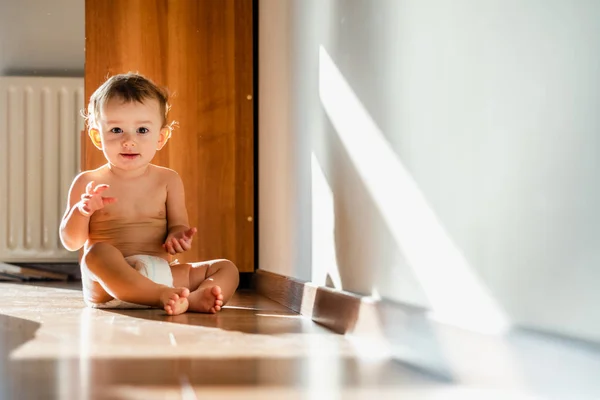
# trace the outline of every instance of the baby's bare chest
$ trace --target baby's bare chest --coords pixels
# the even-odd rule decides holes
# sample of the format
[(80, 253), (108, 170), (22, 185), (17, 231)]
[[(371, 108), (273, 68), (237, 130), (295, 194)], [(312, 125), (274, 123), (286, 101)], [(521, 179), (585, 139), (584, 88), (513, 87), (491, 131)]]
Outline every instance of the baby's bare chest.
[(109, 219), (133, 219), (156, 218), (161, 219), (166, 218), (166, 206), (167, 194), (166, 187), (157, 185), (135, 186), (130, 186), (121, 184), (117, 185), (113, 185), (102, 195), (117, 198), (116, 202), (105, 207), (100, 212), (100, 216)]

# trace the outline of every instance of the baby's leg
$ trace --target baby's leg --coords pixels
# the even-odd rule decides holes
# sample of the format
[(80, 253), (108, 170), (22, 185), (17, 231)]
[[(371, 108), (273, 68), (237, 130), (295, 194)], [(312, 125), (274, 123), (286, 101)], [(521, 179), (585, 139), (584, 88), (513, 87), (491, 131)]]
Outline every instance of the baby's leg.
[[(188, 306), (187, 297), (190, 291), (184, 287), (171, 288), (154, 282), (141, 274), (128, 264), (119, 250), (110, 244), (101, 242), (92, 245), (84, 255), (81, 263), (82, 267), (82, 276), (101, 285), (108, 295), (126, 302), (162, 308), (172, 315), (179, 314), (186, 311)], [(92, 293), (90, 300), (96, 303), (110, 300), (109, 296), (101, 296), (96, 287), (96, 293)], [(93, 288), (98, 285), (83, 282), (84, 286)]]
[(188, 298), (189, 304), (189, 311), (212, 313), (220, 311), (222, 307), (231, 298), (238, 286), (239, 282), (239, 273), (236, 266), (230, 260), (213, 260), (211, 261), (187, 264), (172, 265), (171, 268), (175, 285), (188, 287), (191, 292)]

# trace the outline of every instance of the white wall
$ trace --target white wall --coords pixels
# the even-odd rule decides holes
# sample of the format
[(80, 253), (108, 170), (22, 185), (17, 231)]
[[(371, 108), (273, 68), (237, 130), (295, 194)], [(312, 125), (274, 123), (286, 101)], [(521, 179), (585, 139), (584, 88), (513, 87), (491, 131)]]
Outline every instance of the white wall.
[(85, 19), (85, 0), (0, 0), (0, 75), (83, 76), (84, 65)]
[(429, 307), (445, 319), (462, 325), (488, 318), (490, 326), (504, 316), (517, 325), (600, 341), (599, 289), (600, 275), (600, 182), (597, 177), (600, 157), (600, 23), (600, 3), (590, 0), (415, 1), (401, 0), (261, 0), (259, 20), (259, 92), (260, 268), (356, 292)]

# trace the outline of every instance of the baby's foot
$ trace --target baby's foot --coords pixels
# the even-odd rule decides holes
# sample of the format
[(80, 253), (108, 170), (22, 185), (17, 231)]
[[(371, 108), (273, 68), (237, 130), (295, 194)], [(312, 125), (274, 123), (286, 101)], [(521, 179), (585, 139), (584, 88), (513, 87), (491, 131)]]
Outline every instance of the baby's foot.
[(190, 311), (209, 313), (215, 313), (221, 310), (223, 303), (223, 296), (221, 288), (218, 286), (212, 286), (214, 287), (200, 288), (190, 294), (188, 298), (189, 302)]
[(186, 312), (189, 306), (189, 303), (187, 298), (190, 294), (189, 289), (185, 288), (174, 288), (166, 287), (161, 296), (161, 302), (165, 311), (170, 315), (178, 315)]

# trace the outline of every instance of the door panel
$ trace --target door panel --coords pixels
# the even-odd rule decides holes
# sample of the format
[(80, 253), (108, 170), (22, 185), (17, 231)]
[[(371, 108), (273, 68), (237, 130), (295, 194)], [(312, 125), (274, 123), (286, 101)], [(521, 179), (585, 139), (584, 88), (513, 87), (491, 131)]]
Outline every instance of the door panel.
[[(254, 182), (253, 78), (252, 0), (86, 0), (86, 66), (85, 73), (86, 99), (109, 75), (132, 71), (140, 72), (159, 84), (167, 87), (172, 95), (170, 119), (177, 121), (178, 125), (166, 146), (158, 153), (153, 162), (176, 170), (184, 181), (190, 224), (199, 227), (192, 250), (182, 255), (178, 260), (189, 262), (217, 258), (228, 258), (235, 262), (241, 272), (252, 272), (254, 268)], [(95, 168), (105, 163), (102, 153), (86, 138), (82, 143), (83, 165), (85, 169)]]

